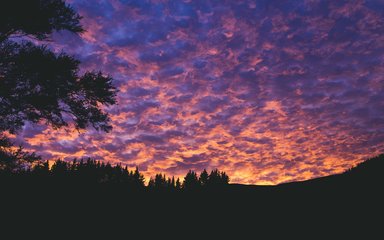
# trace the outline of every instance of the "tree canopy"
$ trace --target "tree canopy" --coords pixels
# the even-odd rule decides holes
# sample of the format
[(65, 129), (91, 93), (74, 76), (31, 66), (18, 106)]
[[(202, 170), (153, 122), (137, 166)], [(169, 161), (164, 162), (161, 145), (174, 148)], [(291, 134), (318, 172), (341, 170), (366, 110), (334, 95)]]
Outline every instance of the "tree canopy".
[(199, 176), (207, 174), (207, 181), (205, 184), (197, 178), (198, 174), (190, 170), (185, 176), (182, 183), (179, 178), (172, 177), (168, 177), (164, 174), (159, 173), (149, 179), (147, 184), (144, 176), (137, 167), (133, 170), (129, 170), (120, 164), (114, 165), (89, 158), (84, 158), (79, 160), (75, 158), (72, 162), (64, 161), (59, 159), (53, 162), (44, 161), (40, 161), (31, 166), (26, 166), (16, 171), (8, 171), (0, 166), (0, 177), (4, 174), (12, 178), (25, 177), (31, 181), (36, 181), (40, 184), (46, 183), (56, 185), (72, 187), (83, 186), (96, 186), (100, 187), (107, 186), (113, 188), (117, 187), (127, 190), (142, 190), (146, 189), (151, 192), (168, 192), (179, 191), (194, 192), (206, 189), (212, 190), (217, 189), (221, 189), (229, 184), (229, 179), (225, 172), (213, 170), (209, 175), (205, 169)]
[(108, 105), (115, 103), (115, 91), (112, 85), (112, 78), (104, 75), (100, 72), (88, 72), (79, 77), (79, 61), (63, 53), (56, 55), (45, 46), (36, 46), (29, 42), (21, 44), (7, 41), (0, 45), (0, 131), (16, 132), (27, 120), (38, 124), (42, 119), (48, 124), (56, 128), (66, 126), (71, 118), (77, 129), (84, 129), (90, 125), (97, 129), (108, 131), (112, 128), (108, 123), (108, 115), (100, 109), (101, 104)]
[(53, 31), (67, 30), (76, 33), (82, 33), (84, 30), (80, 23), (81, 17), (73, 8), (65, 3), (65, 1), (59, 0), (4, 0), (1, 2), (0, 13), (0, 42), (5, 40), (12, 36), (29, 36), (40, 40), (47, 39)]
[[(116, 90), (113, 86), (111, 77), (98, 71), (90, 71), (81, 75), (79, 67), (80, 62), (73, 57), (63, 52), (58, 54), (52, 51), (48, 46), (39, 44), (39, 40), (47, 40), (53, 32), (65, 30), (77, 34), (82, 33), (84, 30), (80, 23), (81, 17), (74, 9), (62, 0), (6, 0), (1, 2), (0, 13), (0, 138), (5, 139), (4, 132), (17, 133), (26, 122), (47, 124), (55, 128), (72, 125), (77, 129), (84, 129), (90, 127), (107, 132), (111, 130), (110, 120), (103, 106), (108, 106), (116, 103)], [(2, 162), (6, 162), (7, 157), (9, 162), (21, 162), (23, 157), (29, 157), (29, 155), (19, 154), (10, 149), (12, 145), (5, 144), (5, 141), (0, 141), (0, 157)], [(13, 158), (8, 156), (16, 157), (17, 161)], [(37, 40), (32, 42), (31, 39)]]

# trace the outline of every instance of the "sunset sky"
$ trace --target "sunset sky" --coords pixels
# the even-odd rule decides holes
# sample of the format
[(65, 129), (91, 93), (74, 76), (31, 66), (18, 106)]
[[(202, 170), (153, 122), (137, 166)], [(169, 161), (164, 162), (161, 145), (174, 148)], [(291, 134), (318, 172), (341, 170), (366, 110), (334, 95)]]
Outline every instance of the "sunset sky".
[(75, 56), (82, 61), (82, 70), (100, 70), (113, 76), (115, 86), (119, 89), (118, 105), (108, 108), (114, 129), (108, 134), (91, 130), (79, 132), (68, 129), (54, 130), (43, 125), (26, 125), (16, 141), (47, 159), (82, 157), (88, 156), (113, 163), (121, 163), (130, 167), (138, 166), (147, 178), (159, 172), (182, 177), (189, 170), (217, 169), (227, 172), (233, 183), (256, 184), (274, 184), (308, 179), (342, 172), (364, 159), (384, 152), (384, 0), (347, 1), (339, 0), (167, 0), (70, 0), (70, 4), (84, 17), (82, 23), (87, 32), (79, 36), (64, 32), (55, 34), (49, 46), (57, 52), (64, 51)]

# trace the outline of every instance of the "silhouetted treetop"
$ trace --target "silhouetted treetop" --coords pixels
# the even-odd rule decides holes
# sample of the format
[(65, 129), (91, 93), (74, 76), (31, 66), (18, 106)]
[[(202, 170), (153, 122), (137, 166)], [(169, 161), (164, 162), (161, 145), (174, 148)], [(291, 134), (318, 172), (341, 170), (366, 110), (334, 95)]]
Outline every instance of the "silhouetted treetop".
[(197, 176), (196, 172), (189, 170), (185, 177), (184, 176), (183, 188), (189, 190), (195, 190), (199, 188), (200, 187), (200, 183)]
[(155, 178), (154, 179), (154, 187), (158, 189), (165, 189), (167, 186), (166, 176), (161, 174), (156, 174)]
[(74, 122), (77, 129), (82, 129), (91, 126), (99, 130), (108, 131), (112, 128), (108, 123), (109, 119), (107, 114), (101, 110), (101, 105), (110, 105), (115, 103), (115, 89), (112, 85), (112, 78), (104, 75), (100, 72), (87, 72), (82, 77), (78, 75), (79, 61), (63, 53), (56, 55), (44, 46), (35, 46), (31, 43), (20, 44), (12, 42), (6, 42), (0, 45), (0, 131), (8, 130), (15, 133), (26, 121), (37, 123), (42, 120), (56, 128), (66, 126), (70, 118)]
[(209, 176), (207, 171), (206, 170), (205, 168), (201, 173), (199, 179), (201, 185), (203, 186), (207, 186), (208, 184)]
[(21, 146), (14, 148), (12, 143), (5, 137), (0, 135), (0, 171), (12, 172), (17, 171), (21, 171), (28, 168), (30, 163), (37, 161), (42, 158), (34, 152), (31, 153), (24, 150), (25, 149)]
[[(23, 167), (26, 163), (38, 158), (34, 153), (27, 153), (21, 147), (18, 151), (13, 150), (13, 146), (5, 141), (4, 131), (15, 133), (27, 122), (48, 124), (54, 128), (59, 128), (72, 123), (76, 129), (84, 129), (90, 126), (98, 130), (108, 131), (112, 128), (109, 122), (108, 114), (103, 110), (103, 106), (115, 104), (116, 89), (112, 85), (112, 78), (100, 72), (95, 71), (87, 72), (83, 75), (79, 75), (79, 66), (80, 62), (73, 57), (64, 53), (56, 54), (46, 46), (39, 46), (35, 43), (25, 41), (29, 38), (44, 40), (48, 38), (53, 31), (66, 30), (75, 33), (82, 33), (83, 29), (80, 23), (81, 16), (62, 0), (3, 0), (0, 5), (0, 136), (2, 140), (0, 144), (0, 155), (2, 163), (0, 167), (13, 169)], [(25, 37), (15, 41), (14, 37)]]
[(224, 172), (220, 172), (219, 170), (215, 169), (214, 171), (213, 169), (209, 175), (207, 185), (210, 186), (223, 186), (228, 184), (229, 183), (229, 179), (228, 175)]
[(95, 185), (106, 185), (122, 187), (127, 187), (133, 189), (143, 189), (145, 186), (145, 179), (137, 167), (134, 171), (129, 171), (127, 167), (123, 167), (119, 164), (114, 166), (108, 163), (106, 164), (89, 158), (87, 159), (81, 159), (78, 162), (76, 158), (72, 162), (68, 162), (60, 160), (55, 160), (50, 169), (48, 162), (41, 162), (37, 164), (30, 170), (32, 174), (39, 176), (50, 177), (53, 181), (62, 183), (63, 184), (70, 184), (68, 183), (80, 184), (85, 183)]
[[(141, 174), (138, 168), (139, 167), (136, 167), (134, 172), (129, 175), (132, 176), (133, 182), (133, 184), (137, 187), (143, 187), (145, 184), (145, 179), (143, 174)], [(127, 168), (125, 168), (125, 171), (127, 171)]]
[(84, 31), (80, 23), (81, 16), (77, 14), (73, 8), (65, 3), (63, 0), (2, 0), (0, 8), (0, 42), (3, 41), (11, 36), (30, 36), (42, 40), (48, 38), (53, 31), (67, 30), (76, 33), (80, 33)]

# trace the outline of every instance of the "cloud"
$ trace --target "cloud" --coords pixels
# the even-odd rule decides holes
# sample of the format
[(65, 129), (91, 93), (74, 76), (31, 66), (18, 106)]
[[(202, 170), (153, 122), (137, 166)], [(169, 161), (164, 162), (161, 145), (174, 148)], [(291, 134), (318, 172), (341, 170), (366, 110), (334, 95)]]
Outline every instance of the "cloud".
[(79, 37), (64, 32), (56, 34), (50, 47), (59, 52), (63, 50), (78, 57), (82, 62), (82, 70), (99, 69), (112, 75), (119, 90), (118, 105), (108, 108), (114, 129), (109, 135), (92, 131), (78, 133), (27, 125), (17, 141), (49, 158), (80, 156), (93, 156), (114, 163), (123, 163), (131, 167), (138, 165), (147, 177), (159, 172), (181, 176), (189, 169), (197, 170), (218, 168), (225, 171), (231, 176), (232, 182), (270, 184), (308, 179), (341, 172), (366, 158), (384, 152), (383, 116), (384, 112), (383, 76), (384, 36), (384, 17), (381, 11), (383, 4), (379, 1), (280, 1), (263, 0), (219, 1), (176, 1), (128, 0), (100, 1), (96, 4), (81, 0), (71, 0), (72, 5), (84, 16), (83, 24), (88, 31)]
[(216, 97), (210, 96), (206, 96), (202, 98), (201, 98), (198, 103), (197, 106), (199, 109), (200, 110), (207, 113), (211, 113), (224, 104), (225, 104), (226, 100), (227, 99), (223, 99)]
[(161, 144), (163, 143), (163, 139), (159, 136), (147, 134), (142, 134), (144, 135), (139, 135), (137, 139), (142, 142), (148, 144)]
[(128, 90), (129, 95), (133, 96), (134, 97), (140, 97), (147, 96), (151, 94), (151, 91), (147, 89), (140, 87), (133, 87)]
[(182, 156), (183, 161), (184, 160), (183, 162), (186, 163), (197, 163), (203, 160), (204, 160), (205, 154), (195, 154), (189, 157)]

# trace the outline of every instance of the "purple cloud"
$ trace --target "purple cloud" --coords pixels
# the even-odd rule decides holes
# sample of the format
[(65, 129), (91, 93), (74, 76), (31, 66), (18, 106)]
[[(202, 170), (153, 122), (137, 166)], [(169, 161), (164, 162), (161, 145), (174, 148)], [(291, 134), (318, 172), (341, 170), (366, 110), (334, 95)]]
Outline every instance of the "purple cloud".
[(55, 34), (51, 47), (58, 51), (63, 50), (81, 59), (83, 70), (98, 69), (110, 74), (116, 79), (115, 84), (120, 89), (118, 105), (108, 108), (115, 129), (107, 135), (90, 130), (86, 133), (67, 133), (41, 127), (27, 125), (18, 141), (50, 158), (85, 155), (131, 166), (140, 165), (147, 177), (159, 171), (180, 176), (190, 169), (197, 170), (218, 168), (227, 172), (232, 177), (232, 182), (270, 184), (307, 179), (341, 172), (368, 157), (381, 153), (384, 149), (384, 110), (383, 77), (384, 29), (383, 3), (379, 1), (312, 1), (266, 0), (214, 1), (208, 0), (182, 1), (128, 0), (100, 1), (70, 0), (71, 4), (84, 16), (83, 24), (88, 31), (79, 37), (64, 32)]

